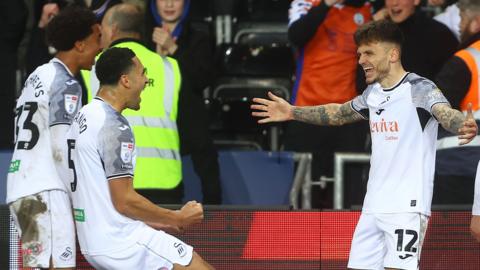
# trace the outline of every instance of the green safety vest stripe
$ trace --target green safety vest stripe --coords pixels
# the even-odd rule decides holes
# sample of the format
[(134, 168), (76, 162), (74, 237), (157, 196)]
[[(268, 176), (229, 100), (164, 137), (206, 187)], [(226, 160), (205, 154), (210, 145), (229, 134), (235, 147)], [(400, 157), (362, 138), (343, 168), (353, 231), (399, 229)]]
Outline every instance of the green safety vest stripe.
[(131, 126), (142, 126), (155, 127), (162, 128), (177, 129), (176, 121), (175, 121), (168, 119), (163, 118), (153, 117), (135, 116), (129, 115), (126, 117), (128, 121)]
[[(141, 94), (141, 108), (137, 111), (126, 109), (122, 113), (127, 119), (132, 128), (135, 138), (137, 154), (134, 182), (134, 188), (157, 188), (166, 189), (175, 188), (180, 183), (182, 175), (179, 137), (176, 122), (178, 107), (178, 99), (181, 81), (180, 71), (176, 60), (168, 57), (162, 57), (136, 42), (123, 42), (114, 46), (131, 48), (147, 70), (147, 76), (149, 80), (145, 89)], [(92, 100), (98, 89), (91, 90), (91, 86), (98, 82), (92, 82), (91, 73), (87, 71), (81, 71), (87, 88), (88, 101)], [(159, 89), (157, 83), (163, 83), (163, 87)], [(162, 61), (164, 65), (159, 65)]]

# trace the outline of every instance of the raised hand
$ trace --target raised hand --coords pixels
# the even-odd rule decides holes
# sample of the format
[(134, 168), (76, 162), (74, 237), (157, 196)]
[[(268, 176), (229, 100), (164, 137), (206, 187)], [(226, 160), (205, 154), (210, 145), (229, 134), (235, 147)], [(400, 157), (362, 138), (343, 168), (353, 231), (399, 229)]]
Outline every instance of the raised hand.
[(467, 114), (462, 127), (459, 128), (458, 133), (458, 137), (460, 141), (459, 144), (462, 145), (466, 144), (473, 140), (476, 136), (478, 132), (478, 127), (474, 118), (472, 110), (472, 105), (470, 102), (467, 106)]
[(157, 53), (162, 54), (160, 55), (172, 54), (176, 51), (177, 47), (176, 40), (166, 28), (155, 27), (153, 32), (152, 35), (152, 40), (156, 43)]
[(258, 117), (262, 117), (262, 119), (258, 120), (258, 123), (280, 122), (281, 121), (293, 120), (292, 107), (288, 102), (268, 91), (268, 96), (271, 100), (260, 98), (254, 98), (253, 102), (257, 104), (251, 104), (251, 109), (256, 111), (252, 111), (252, 116)]
[(55, 3), (48, 3), (43, 6), (42, 11), (41, 17), (38, 23), (38, 27), (41, 28), (45, 28), (45, 27), (52, 18), (59, 13), (60, 10), (58, 5)]
[(188, 227), (192, 225), (200, 223), (203, 219), (204, 217), (203, 212), (203, 208), (202, 204), (195, 201), (189, 201), (180, 209), (179, 213), (182, 217), (182, 223), (179, 227), (183, 229)]

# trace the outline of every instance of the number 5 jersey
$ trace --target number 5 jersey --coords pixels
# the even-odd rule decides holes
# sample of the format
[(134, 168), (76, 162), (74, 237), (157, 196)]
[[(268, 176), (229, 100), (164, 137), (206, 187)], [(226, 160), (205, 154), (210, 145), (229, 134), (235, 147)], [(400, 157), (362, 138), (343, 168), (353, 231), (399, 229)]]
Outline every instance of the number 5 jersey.
[(54, 58), (50, 62), (39, 67), (27, 78), (22, 93), (17, 102), (15, 113), (15, 147), (7, 178), (7, 204), (22, 197), (43, 191), (55, 189), (68, 190), (57, 170), (56, 166), (68, 166), (64, 150), (52, 147), (55, 143), (67, 149), (67, 144), (63, 133), (52, 134), (51, 127), (58, 125), (70, 125), (74, 116), (81, 106), (81, 87), (66, 66), (58, 59)]

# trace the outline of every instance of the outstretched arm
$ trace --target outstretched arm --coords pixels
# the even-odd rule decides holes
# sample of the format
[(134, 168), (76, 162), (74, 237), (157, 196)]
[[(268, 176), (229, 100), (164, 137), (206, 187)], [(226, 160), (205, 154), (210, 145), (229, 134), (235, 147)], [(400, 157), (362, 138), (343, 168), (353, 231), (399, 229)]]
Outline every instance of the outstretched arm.
[(478, 128), (472, 113), (472, 108), (471, 104), (468, 105), (467, 114), (465, 117), (463, 113), (457, 110), (453, 109), (448, 105), (443, 103), (439, 103), (432, 107), (432, 112), (440, 124), (448, 131), (454, 134), (458, 134), (459, 141), (459, 145), (463, 145), (468, 143), (474, 139), (478, 132)]
[(281, 122), (279, 121), (295, 120), (318, 125), (332, 125), (336, 126), (359, 121), (363, 119), (360, 114), (359, 114), (351, 108), (350, 101), (343, 104), (330, 104), (315, 106), (298, 107), (290, 105), (287, 101), (269, 92), (268, 95), (270, 99), (254, 98), (253, 101), (255, 104), (251, 105), (251, 109), (256, 111), (252, 112), (252, 115), (258, 117), (263, 117), (257, 123)]

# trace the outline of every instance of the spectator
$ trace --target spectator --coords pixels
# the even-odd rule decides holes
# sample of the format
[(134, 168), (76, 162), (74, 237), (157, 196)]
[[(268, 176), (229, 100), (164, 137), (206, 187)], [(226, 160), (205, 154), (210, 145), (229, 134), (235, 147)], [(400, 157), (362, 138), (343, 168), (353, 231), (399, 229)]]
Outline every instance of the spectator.
[(434, 16), (434, 19), (442, 23), (448, 27), (459, 41), (460, 39), (460, 31), (459, 27), (460, 23), (460, 16), (458, 7), (456, 3), (458, 1), (433, 0), (429, 0), (428, 3), (431, 6), (443, 6), (448, 2), (452, 2), (445, 9), (443, 12)]
[(180, 147), (182, 156), (190, 154), (194, 169), (201, 181), (204, 204), (221, 204), (222, 200), (218, 154), (215, 148), (208, 128), (209, 124), (208, 115), (203, 98), (203, 90), (212, 83), (213, 71), (212, 61), (214, 57), (210, 39), (207, 34), (192, 27), (189, 17), (190, 0), (150, 0), (149, 4), (150, 12), (147, 12), (147, 24), (146, 37), (152, 49), (162, 56), (168, 56), (177, 59), (182, 77), (182, 85), (179, 98), (177, 122), (180, 136)]
[(24, 32), (27, 16), (27, 10), (24, 1), (12, 0), (4, 0), (0, 2), (0, 24), (4, 26), (0, 34), (0, 51), (2, 62), (0, 69), (0, 74), (2, 74), (2, 89), (0, 92), (0, 99), (2, 103), (0, 111), (1, 118), (0, 125), (2, 128), (2, 136), (0, 136), (0, 149), (12, 149), (14, 141), (14, 129), (12, 124), (14, 121), (15, 95), (21, 85), (16, 85), (17, 56), (18, 48)]
[(50, 20), (63, 8), (69, 5), (76, 5), (89, 8), (94, 12), (98, 22), (100, 23), (105, 11), (110, 7), (122, 1), (120, 0), (100, 0), (96, 1), (78, 0), (38, 0), (34, 2), (33, 18), (35, 23), (32, 29), (27, 51), (26, 60), (26, 72), (29, 74), (38, 66), (48, 62), (56, 51), (51, 47), (49, 48), (45, 42), (45, 28)]
[(414, 72), (422, 76), (433, 80), (444, 64), (454, 53), (458, 45), (458, 41), (452, 32), (443, 24), (433, 19), (426, 16), (421, 10), (417, 9), (421, 1), (419, 0), (385, 0), (386, 14), (391, 20), (399, 25), (405, 37), (402, 52), (402, 62), (407, 70)]
[[(292, 103), (298, 106), (306, 106), (321, 105), (331, 103), (342, 103), (356, 96), (357, 65), (356, 61), (357, 57), (353, 36), (358, 27), (371, 20), (371, 6), (364, 1), (352, 0), (348, 1), (328, 0), (323, 1), (293, 0), (289, 12), (289, 22), (288, 35), (291, 42), (296, 48), (298, 53), (296, 72), (296, 79), (292, 96)], [(327, 128), (299, 122), (290, 122), (287, 127), (285, 138), (285, 149), (300, 152), (313, 152), (312, 178), (318, 179), (323, 175), (331, 176), (333, 172), (333, 154), (337, 151), (359, 152), (364, 151), (367, 131), (367, 123), (357, 123), (341, 127)], [(320, 207), (331, 207), (331, 194), (324, 192), (321, 197)], [(355, 180), (355, 184), (361, 182)]]
[[(137, 111), (126, 109), (123, 113), (132, 127), (138, 144), (138, 156), (136, 165), (134, 186), (138, 192), (154, 203), (177, 204), (182, 203), (183, 191), (181, 184), (182, 174), (178, 131), (176, 126), (178, 97), (181, 83), (181, 78), (176, 60), (168, 57), (162, 57), (148, 49), (141, 42), (141, 34), (143, 27), (143, 14), (139, 8), (130, 4), (122, 4), (115, 6), (108, 10), (102, 22), (102, 44), (105, 48), (110, 47), (124, 47), (132, 49), (145, 66), (149, 79), (146, 90), (142, 95), (141, 109)], [(89, 82), (88, 88), (89, 96), (94, 97), (98, 89), (98, 81), (95, 74), (88, 75), (83, 73), (85, 82)]]
[[(437, 84), (454, 108), (466, 111), (468, 103), (472, 103), (477, 123), (479, 119), (480, 100), (478, 94), (480, 90), (478, 84), (480, 60), (480, 11), (480, 2), (471, 0), (459, 0), (458, 5), (460, 10), (461, 20), (460, 28), (461, 40), (460, 50), (448, 60), (436, 78)], [(434, 203), (449, 204), (457, 203), (462, 204), (471, 204), (473, 197), (472, 190), (478, 161), (480, 157), (480, 145), (478, 140), (474, 140), (468, 147), (460, 147), (454, 138), (444, 130), (440, 130), (437, 150), (435, 188)]]
[(196, 253), (193, 248), (175, 237), (162, 231), (167, 229), (178, 232), (203, 221), (203, 206), (195, 201), (190, 201), (177, 211), (162, 208), (155, 205), (137, 193), (132, 186), (138, 148), (128, 121), (121, 114), (124, 109), (139, 110), (141, 98), (140, 94), (148, 82), (146, 70), (131, 49), (118, 47), (109, 49), (101, 55), (96, 65), (96, 74), (100, 82), (100, 88), (96, 97), (77, 114), (67, 137), (73, 147), (70, 148), (72, 155), (71, 163), (78, 178), (78, 187), (72, 196), (77, 232), (81, 251), (89, 263), (97, 269), (137, 269), (141, 270), (160, 269), (186, 269), (205, 270), (213, 268)]
[(88, 69), (93, 65), (95, 57), (100, 51), (100, 30), (93, 13), (87, 9), (71, 7), (64, 10), (54, 17), (47, 27), (46, 36), (57, 52), (55, 56), (50, 62), (39, 67), (29, 76), (17, 103), (16, 112), (16, 142), (11, 164), (7, 178), (7, 201), (17, 229), (22, 239), (23, 267), (60, 268), (74, 269), (75, 265), (75, 229), (72, 218), (73, 214), (67, 190), (76, 191), (76, 178), (69, 182), (69, 168), (67, 146), (65, 135), (76, 113), (80, 109), (81, 87), (74, 77), (81, 69)]

